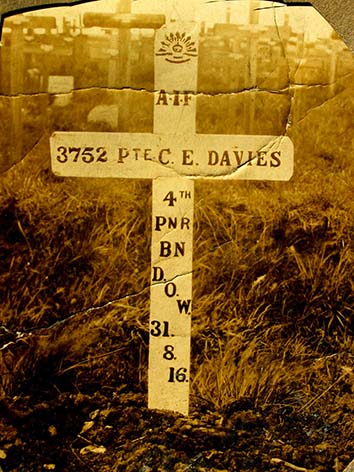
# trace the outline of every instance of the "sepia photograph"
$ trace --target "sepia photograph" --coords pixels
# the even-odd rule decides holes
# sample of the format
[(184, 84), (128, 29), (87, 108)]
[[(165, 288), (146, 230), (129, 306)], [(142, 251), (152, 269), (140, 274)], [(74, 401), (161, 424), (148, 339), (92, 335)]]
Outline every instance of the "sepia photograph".
[(354, 55), (347, 40), (308, 2), (256, 0), (96, 0), (77, 2), (34, 2), (2, 16), (0, 51), (0, 316), (0, 472), (292, 472), (353, 472), (354, 466)]

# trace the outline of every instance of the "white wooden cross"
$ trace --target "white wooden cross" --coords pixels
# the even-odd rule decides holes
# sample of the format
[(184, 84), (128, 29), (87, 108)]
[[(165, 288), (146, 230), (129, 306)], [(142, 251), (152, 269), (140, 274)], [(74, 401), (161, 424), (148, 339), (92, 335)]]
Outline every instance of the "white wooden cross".
[(149, 345), (148, 402), (150, 408), (177, 411), (187, 416), (189, 408), (190, 354), (192, 298), (193, 211), (194, 197), (194, 179), (211, 179), (223, 179), (226, 186), (229, 179), (272, 180), (290, 180), (293, 170), (293, 145), (289, 138), (284, 136), (210, 135), (195, 134), (199, 26), (197, 22), (184, 22), (184, 6), (192, 1), (175, 0), (171, 10), (177, 21), (169, 21), (155, 33), (155, 78), (154, 133), (108, 133), (56, 132), (51, 138), (52, 170), (59, 176), (132, 178), (153, 180), (151, 274), (150, 341)]

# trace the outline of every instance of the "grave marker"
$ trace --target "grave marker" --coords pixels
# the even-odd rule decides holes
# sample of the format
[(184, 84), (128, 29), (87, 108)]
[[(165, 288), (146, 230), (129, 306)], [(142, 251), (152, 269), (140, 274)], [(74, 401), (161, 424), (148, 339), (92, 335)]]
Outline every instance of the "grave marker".
[[(198, 24), (193, 22), (170, 21), (155, 34), (155, 78), (154, 133), (82, 133), (76, 132), (54, 133), (51, 139), (52, 168), (55, 174), (62, 176), (140, 178), (153, 179), (150, 331), (148, 388), (150, 408), (176, 411), (187, 416), (189, 407), (191, 315), (192, 311), (192, 271), (194, 179), (199, 178), (223, 179), (289, 180), (293, 170), (293, 145), (287, 136), (258, 136), (198, 135), (195, 129), (197, 91)], [(105, 26), (110, 24), (106, 17)]]
[(65, 106), (70, 104), (73, 89), (74, 89), (74, 76), (60, 76), (52, 75), (48, 77), (48, 93), (54, 95), (54, 101), (55, 105), (60, 106)]
[(66, 94), (71, 93), (74, 88), (74, 77), (72, 76), (58, 76), (52, 75), (48, 77), (48, 93), (51, 94)]

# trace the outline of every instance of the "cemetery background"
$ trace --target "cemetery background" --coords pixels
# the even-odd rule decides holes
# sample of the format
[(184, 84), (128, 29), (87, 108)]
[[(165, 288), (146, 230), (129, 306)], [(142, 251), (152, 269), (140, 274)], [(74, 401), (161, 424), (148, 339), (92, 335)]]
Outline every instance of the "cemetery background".
[[(5, 470), (48, 470), (53, 463), (57, 470), (199, 470), (289, 470), (278, 458), (308, 470), (341, 471), (353, 457), (353, 293), (353, 163), (353, 57), (336, 37), (308, 45), (285, 24), (279, 34), (274, 27), (263, 32), (253, 16), (249, 32), (230, 23), (226, 14), (224, 23), (201, 31), (197, 116), (198, 133), (237, 133), (278, 134), (287, 129), (295, 145), (295, 175), (289, 183), (213, 182), (197, 182), (194, 237), (194, 282), (191, 393), (191, 418), (146, 410), (146, 389), (150, 267), (151, 187), (148, 182), (109, 181), (57, 178), (50, 172), (48, 141), (52, 130), (152, 131), (153, 41), (148, 37), (131, 36), (130, 88), (124, 92), (109, 88), (117, 78), (113, 50), (107, 65), (107, 41), (112, 45), (112, 37), (91, 37), (68, 25), (61, 34), (51, 32), (53, 20), (32, 17), (32, 23), (4, 30), (1, 63), (2, 164), (5, 169), (14, 150), (27, 158), (2, 175), (0, 222), (1, 375), (0, 466)], [(76, 91), (69, 95), (67, 105), (46, 93), (50, 76), (73, 74)], [(117, 124), (87, 121), (91, 109), (102, 104), (121, 107)], [(7, 75), (10, 56), (25, 51), (12, 74)], [(8, 95), (22, 92), (19, 114)], [(36, 21), (50, 24), (45, 32), (38, 32)], [(13, 113), (20, 119), (17, 128), (10, 127)], [(255, 48), (250, 66), (247, 61), (250, 44)], [(240, 92), (256, 83), (260, 91)]]

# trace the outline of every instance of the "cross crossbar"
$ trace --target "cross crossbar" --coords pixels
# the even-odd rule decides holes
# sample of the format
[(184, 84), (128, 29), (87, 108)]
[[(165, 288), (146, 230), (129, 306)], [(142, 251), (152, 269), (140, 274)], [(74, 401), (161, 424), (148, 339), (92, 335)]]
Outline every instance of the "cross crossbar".
[(126, 28), (130, 29), (134, 28), (141, 29), (159, 29), (166, 21), (165, 15), (137, 14), (121, 13), (110, 15), (105, 14), (107, 13), (85, 13), (83, 19), (85, 27), (93, 27), (99, 25), (103, 28)]

